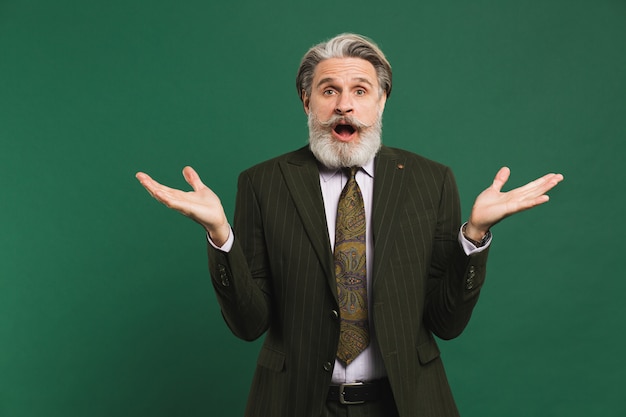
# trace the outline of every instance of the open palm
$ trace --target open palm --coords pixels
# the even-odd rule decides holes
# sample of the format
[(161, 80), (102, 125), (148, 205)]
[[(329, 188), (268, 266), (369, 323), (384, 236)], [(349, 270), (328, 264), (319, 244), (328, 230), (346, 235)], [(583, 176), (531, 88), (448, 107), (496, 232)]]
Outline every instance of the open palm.
[(510, 169), (504, 166), (497, 173), (491, 186), (478, 195), (474, 203), (468, 226), (468, 234), (470, 226), (475, 237), (482, 235), (493, 226), (503, 219), (511, 215), (531, 208), (549, 201), (549, 197), (546, 193), (564, 179), (561, 174), (547, 174), (525, 185), (507, 192), (500, 191), (508, 180), (510, 175)]
[(188, 184), (192, 187), (194, 191), (184, 191), (168, 187), (159, 183), (143, 172), (136, 173), (136, 177), (139, 181), (154, 198), (170, 208), (179, 212), (200, 224), (206, 229), (214, 243), (219, 246), (227, 240), (230, 230), (224, 210), (220, 200), (216, 194), (202, 182), (199, 176), (194, 169), (188, 166), (183, 169), (183, 175)]

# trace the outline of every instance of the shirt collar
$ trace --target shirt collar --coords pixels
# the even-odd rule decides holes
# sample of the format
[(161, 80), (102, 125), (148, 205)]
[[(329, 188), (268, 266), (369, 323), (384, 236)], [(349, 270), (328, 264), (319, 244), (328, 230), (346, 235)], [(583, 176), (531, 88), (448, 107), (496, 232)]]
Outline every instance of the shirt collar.
[[(320, 175), (323, 181), (326, 182), (332, 179), (336, 175), (341, 173), (341, 168), (337, 169), (332, 169), (326, 167), (319, 163), (319, 169)], [(374, 178), (374, 158), (372, 158), (364, 165), (361, 168), (366, 174), (372, 178)]]

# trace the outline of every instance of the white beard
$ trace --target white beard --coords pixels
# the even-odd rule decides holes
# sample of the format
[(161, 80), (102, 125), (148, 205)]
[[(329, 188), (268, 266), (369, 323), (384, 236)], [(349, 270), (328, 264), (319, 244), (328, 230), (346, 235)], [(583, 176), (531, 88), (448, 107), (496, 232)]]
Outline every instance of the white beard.
[[(335, 169), (346, 167), (361, 167), (375, 157), (382, 144), (381, 138), (382, 132), (382, 111), (372, 125), (367, 125), (353, 117), (336, 115), (326, 122), (320, 122), (310, 110), (308, 116), (309, 138), (310, 149), (318, 161), (328, 168)], [(359, 132), (359, 141), (355, 143), (349, 142), (340, 142), (332, 137), (332, 128), (340, 119), (350, 124)]]

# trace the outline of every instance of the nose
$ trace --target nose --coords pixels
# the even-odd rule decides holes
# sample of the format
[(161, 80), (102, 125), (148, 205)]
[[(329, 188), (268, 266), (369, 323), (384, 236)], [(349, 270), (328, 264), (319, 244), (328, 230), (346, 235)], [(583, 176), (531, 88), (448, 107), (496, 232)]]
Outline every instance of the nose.
[(351, 113), (353, 110), (353, 106), (352, 101), (349, 96), (349, 95), (344, 94), (340, 94), (337, 99), (336, 107), (335, 109), (335, 113), (340, 115), (345, 114)]

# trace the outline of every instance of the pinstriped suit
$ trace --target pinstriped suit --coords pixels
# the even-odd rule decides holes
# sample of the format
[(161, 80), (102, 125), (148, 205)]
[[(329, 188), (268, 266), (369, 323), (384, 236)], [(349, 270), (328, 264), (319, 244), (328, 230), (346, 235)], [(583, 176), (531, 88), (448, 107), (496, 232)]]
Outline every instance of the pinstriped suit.
[[(252, 167), (242, 173), (239, 181), (234, 223), (235, 243), (230, 252), (224, 253), (209, 246), (209, 265), (215, 290), (226, 322), (235, 335), (252, 341), (268, 331), (258, 359), (246, 411), (247, 416), (295, 417), (320, 416), (325, 401), (339, 338), (339, 323), (333, 311), (338, 311), (335, 277), (316, 160), (307, 147)], [(372, 218), (374, 253), (372, 318), (400, 416), (458, 416), (457, 410), (446, 378), (433, 333), (445, 340), (458, 336), (466, 326), (484, 281), (487, 251), (468, 257), (459, 246), (460, 206), (455, 182), (449, 168), (406, 151), (383, 147), (376, 157)]]

